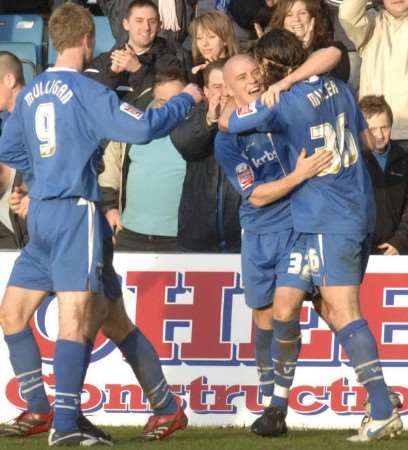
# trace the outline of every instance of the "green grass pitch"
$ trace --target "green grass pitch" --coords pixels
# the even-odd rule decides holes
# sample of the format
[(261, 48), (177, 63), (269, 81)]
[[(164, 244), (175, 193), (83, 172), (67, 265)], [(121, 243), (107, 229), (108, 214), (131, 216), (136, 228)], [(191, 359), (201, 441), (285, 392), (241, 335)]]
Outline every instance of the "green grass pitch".
[[(345, 439), (354, 432), (348, 430), (298, 430), (290, 431), (286, 437), (274, 438), (261, 438), (254, 435), (244, 428), (205, 428), (191, 427), (184, 431), (177, 432), (167, 440), (160, 442), (153, 442), (143, 443), (135, 437), (141, 432), (141, 428), (129, 427), (106, 427), (111, 433), (115, 443), (113, 448), (120, 450), (194, 450), (198, 449), (207, 450), (315, 450), (348, 450), (352, 449), (393, 450), (402, 450), (408, 448), (408, 434), (404, 433), (394, 439), (367, 443), (349, 443)], [(42, 450), (48, 448), (46, 434), (26, 439), (0, 439), (0, 450)], [(97, 446), (96, 448), (110, 448)]]

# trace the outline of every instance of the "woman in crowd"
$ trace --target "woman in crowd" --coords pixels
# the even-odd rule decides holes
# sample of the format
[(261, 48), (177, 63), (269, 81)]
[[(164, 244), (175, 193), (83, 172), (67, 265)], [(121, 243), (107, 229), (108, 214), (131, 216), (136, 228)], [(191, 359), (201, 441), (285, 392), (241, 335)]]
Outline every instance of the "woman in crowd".
[(317, 74), (324, 72), (330, 71), (332, 75), (346, 82), (348, 81), (350, 71), (350, 67), (347, 49), (343, 43), (333, 41), (329, 28), (328, 18), (323, 15), (325, 10), (320, 0), (294, 0), (290, 1), (278, 1), (275, 5), (270, 24), (270, 29), (283, 28), (293, 33), (298, 39), (302, 41), (305, 49), (311, 54), (316, 51), (325, 49), (322, 53), (322, 61), (325, 61), (324, 70), (322, 71), (320, 66), (316, 66)]
[(202, 71), (209, 63), (219, 59), (228, 58), (234, 55), (238, 52), (238, 45), (235, 37), (232, 23), (229, 17), (223, 13), (218, 11), (209, 11), (201, 15), (192, 21), (190, 28), (190, 32), (192, 37), (192, 46), (193, 66), (192, 73), (195, 77), (195, 81), (201, 86), (203, 86)]

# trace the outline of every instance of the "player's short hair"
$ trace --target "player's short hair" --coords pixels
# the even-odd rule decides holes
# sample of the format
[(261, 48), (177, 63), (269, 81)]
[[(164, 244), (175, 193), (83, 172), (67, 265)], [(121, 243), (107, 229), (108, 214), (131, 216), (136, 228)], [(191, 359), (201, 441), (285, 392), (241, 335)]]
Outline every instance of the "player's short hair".
[(391, 124), (393, 123), (393, 114), (392, 110), (390, 106), (385, 99), (383, 95), (379, 96), (373, 95), (369, 95), (362, 98), (359, 103), (361, 109), (364, 115), (368, 119), (375, 115), (383, 113), (387, 114), (390, 120)]
[(60, 53), (69, 48), (80, 46), (81, 42), (85, 35), (95, 36), (95, 27), (92, 15), (89, 10), (79, 5), (71, 3), (65, 3), (54, 11), (51, 16), (49, 22), (49, 33), (54, 46), (57, 52)]
[(22, 63), (18, 57), (12, 53), (7, 51), (0, 51), (0, 79), (3, 80), (4, 76), (8, 73), (12, 73), (14, 76), (18, 85), (23, 86), (25, 83), (23, 72), (23, 67)]
[(207, 65), (203, 71), (203, 76), (204, 86), (208, 87), (209, 80), (211, 72), (214, 70), (218, 70), (223, 71), (224, 66), (227, 61), (226, 57), (212, 62)]
[(153, 85), (153, 90), (158, 86), (168, 82), (177, 81), (181, 82), (183, 85), (187, 84), (187, 79), (186, 74), (184, 70), (178, 66), (174, 65), (170, 66), (164, 67), (157, 71), (154, 78)]
[(149, 0), (132, 0), (134, 1), (130, 2), (127, 8), (125, 18), (128, 19), (132, 12), (133, 8), (137, 8), (148, 7), (152, 8), (156, 13), (159, 18), (160, 16), (159, 11), (157, 6), (153, 1)]
[(303, 48), (303, 44), (295, 35), (288, 31), (283, 29), (273, 29), (261, 37), (257, 42), (253, 52), (255, 57), (259, 64), (263, 65), (264, 69), (264, 83), (268, 86), (284, 78), (289, 72), (294, 70), (304, 63), (307, 58), (307, 51)]

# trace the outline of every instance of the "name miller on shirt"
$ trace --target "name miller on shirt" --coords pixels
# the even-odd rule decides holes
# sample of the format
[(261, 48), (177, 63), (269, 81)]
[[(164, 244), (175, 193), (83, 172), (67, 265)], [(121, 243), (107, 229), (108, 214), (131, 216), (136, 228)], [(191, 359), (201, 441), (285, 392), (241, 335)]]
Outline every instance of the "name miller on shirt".
[(324, 82), (325, 92), (320, 88), (306, 95), (307, 96), (313, 107), (316, 108), (320, 106), (322, 102), (326, 100), (335, 95), (339, 94), (338, 88), (332, 79)]
[(72, 91), (67, 84), (62, 84), (62, 80), (50, 80), (45, 83), (41, 81), (35, 84), (31, 90), (31, 91), (26, 94), (24, 98), (28, 106), (31, 106), (34, 100), (38, 98), (43, 95), (54, 95), (60, 99), (61, 103), (66, 104), (74, 95)]

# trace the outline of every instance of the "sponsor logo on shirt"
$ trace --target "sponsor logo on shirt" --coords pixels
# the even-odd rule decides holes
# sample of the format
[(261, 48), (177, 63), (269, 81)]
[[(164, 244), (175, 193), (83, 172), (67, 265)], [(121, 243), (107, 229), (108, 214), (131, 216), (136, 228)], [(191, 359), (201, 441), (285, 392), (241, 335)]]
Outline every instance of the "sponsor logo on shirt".
[(242, 118), (247, 116), (255, 114), (257, 111), (257, 109), (255, 105), (255, 101), (247, 105), (241, 107), (237, 109), (237, 116), (238, 118)]
[(276, 151), (267, 151), (265, 150), (262, 156), (258, 158), (251, 158), (251, 160), (255, 168), (259, 168), (266, 163), (269, 162), (273, 161), (278, 159)]
[(120, 105), (120, 109), (127, 114), (131, 116), (137, 120), (139, 120), (143, 117), (144, 113), (144, 112), (127, 103), (123, 103)]
[(244, 163), (240, 163), (240, 164), (236, 166), (236, 173), (238, 180), (240, 186), (243, 191), (252, 185), (254, 181), (254, 174), (252, 169), (248, 164)]

